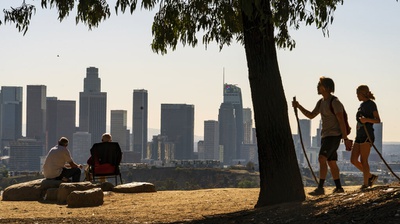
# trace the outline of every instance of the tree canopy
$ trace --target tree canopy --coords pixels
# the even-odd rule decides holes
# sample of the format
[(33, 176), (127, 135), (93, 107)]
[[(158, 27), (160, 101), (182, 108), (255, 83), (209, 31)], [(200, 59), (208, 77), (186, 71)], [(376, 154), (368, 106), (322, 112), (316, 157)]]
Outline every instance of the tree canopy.
[[(114, 7), (115, 13), (129, 13), (133, 14), (139, 5), (141, 9), (150, 10), (158, 10), (155, 16), (152, 31), (154, 38), (151, 46), (154, 51), (162, 54), (167, 53), (167, 49), (175, 50), (178, 43), (195, 47), (199, 42), (197, 33), (202, 33), (202, 43), (206, 45), (213, 41), (217, 42), (222, 50), (225, 45), (229, 46), (232, 41), (243, 41), (242, 13), (251, 18), (260, 16), (263, 25), (256, 29), (265, 29), (265, 24), (272, 23), (276, 29), (275, 41), (278, 47), (293, 49), (295, 42), (291, 37), (289, 33), (290, 28), (299, 29), (301, 24), (310, 25), (315, 24), (317, 28), (322, 29), (324, 34), (328, 34), (328, 24), (333, 22), (333, 14), (338, 4), (343, 4), (343, 0), (270, 0), (271, 11), (266, 11), (261, 8), (263, 0), (147, 0), (117, 0)], [(76, 13), (75, 17), (76, 23), (84, 23), (90, 30), (99, 26), (102, 21), (111, 17), (111, 11), (109, 1), (103, 0), (41, 0), (40, 7), (58, 10), (58, 21), (63, 21), (76, 7)], [(0, 25), (8, 23), (15, 24), (16, 28), (25, 35), (28, 30), (32, 16), (36, 13), (36, 5), (29, 3), (33, 0), (23, 0), (20, 6), (4, 9), (4, 19), (0, 21)]]

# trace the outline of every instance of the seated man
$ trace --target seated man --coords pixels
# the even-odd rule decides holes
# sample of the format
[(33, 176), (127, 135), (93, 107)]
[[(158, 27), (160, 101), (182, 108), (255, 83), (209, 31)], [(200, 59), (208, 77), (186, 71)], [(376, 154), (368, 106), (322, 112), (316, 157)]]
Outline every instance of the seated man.
[[(122, 158), (122, 154), (120, 146), (117, 142), (112, 142), (112, 136), (108, 132), (102, 135), (102, 143), (95, 143), (90, 150), (92, 156), (87, 160), (88, 168), (86, 174), (86, 179), (90, 181), (92, 179), (91, 175), (94, 171), (89, 168), (95, 166), (95, 174), (115, 173), (115, 169), (118, 169)], [(101, 178), (101, 182), (105, 182), (105, 178)]]
[(72, 178), (72, 182), (79, 182), (80, 178), (82, 165), (75, 163), (72, 159), (69, 151), (67, 148), (69, 142), (67, 138), (63, 137), (58, 141), (58, 145), (57, 145), (50, 149), (49, 153), (46, 157), (43, 167), (43, 174), (46, 179), (52, 179), (61, 180), (66, 182), (70, 181), (71, 176)]

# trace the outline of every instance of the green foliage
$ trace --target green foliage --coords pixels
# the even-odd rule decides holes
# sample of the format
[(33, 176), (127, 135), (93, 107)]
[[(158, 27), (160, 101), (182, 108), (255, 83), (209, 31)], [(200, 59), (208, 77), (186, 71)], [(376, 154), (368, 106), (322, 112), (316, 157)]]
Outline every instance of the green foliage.
[[(267, 29), (269, 23), (275, 27), (275, 42), (278, 47), (292, 49), (296, 45), (289, 33), (289, 28), (298, 29), (301, 24), (310, 25), (314, 24), (317, 28), (322, 30), (324, 35), (329, 35), (328, 26), (334, 19), (333, 14), (338, 4), (343, 4), (343, 0), (272, 0), (268, 1), (256, 0), (142, 0), (140, 4), (141, 9), (152, 10), (157, 9), (152, 28), (153, 40), (151, 45), (154, 52), (163, 54), (167, 53), (167, 49), (175, 50), (179, 41), (184, 46), (188, 45), (194, 47), (199, 43), (199, 38), (206, 46), (214, 40), (222, 50), (223, 46), (228, 46), (234, 41), (243, 42), (243, 32), (242, 19), (244, 15), (247, 19), (260, 21), (257, 26), (249, 29)], [(77, 14), (75, 18), (77, 24), (81, 22), (92, 29), (111, 16), (108, 0), (41, 0), (41, 8), (56, 8), (58, 12), (58, 19), (61, 21), (67, 17), (72, 10), (76, 7)], [(4, 22), (15, 23), (19, 32), (26, 33), (30, 24), (31, 16), (36, 10), (34, 5), (26, 4), (24, 0), (22, 5), (17, 8), (4, 9)], [(115, 5), (115, 14), (128, 12), (132, 14), (137, 8), (139, 0), (116, 0)]]
[(245, 179), (246, 180), (242, 180), (239, 182), (237, 187), (240, 188), (254, 188), (259, 187), (259, 184), (256, 182), (251, 180)]
[[(19, 32), (23, 32), (24, 36), (25, 35), (28, 29), (32, 15), (32, 14), (36, 12), (36, 8), (32, 5), (26, 4), (24, 0), (22, 4), (20, 7), (15, 8), (11, 7), (11, 9), (7, 10), (5, 9), (3, 10), (4, 14), (4, 22), (7, 23), (7, 22), (14, 23)], [(2, 23), (0, 19), (0, 21), (0, 26)]]

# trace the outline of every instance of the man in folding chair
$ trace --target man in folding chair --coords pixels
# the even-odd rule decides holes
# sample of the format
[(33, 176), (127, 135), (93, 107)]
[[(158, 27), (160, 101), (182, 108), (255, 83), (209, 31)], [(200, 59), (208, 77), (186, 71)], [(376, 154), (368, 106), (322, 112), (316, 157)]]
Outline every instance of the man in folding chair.
[(92, 181), (94, 182), (97, 178), (101, 182), (105, 182), (106, 178), (113, 176), (115, 179), (115, 183), (117, 186), (117, 176), (119, 176), (122, 185), (122, 179), (119, 167), (122, 158), (122, 154), (120, 146), (117, 142), (112, 142), (112, 137), (108, 132), (102, 135), (101, 143), (95, 143), (90, 150), (91, 156), (87, 162), (88, 165), (86, 169), (86, 180)]

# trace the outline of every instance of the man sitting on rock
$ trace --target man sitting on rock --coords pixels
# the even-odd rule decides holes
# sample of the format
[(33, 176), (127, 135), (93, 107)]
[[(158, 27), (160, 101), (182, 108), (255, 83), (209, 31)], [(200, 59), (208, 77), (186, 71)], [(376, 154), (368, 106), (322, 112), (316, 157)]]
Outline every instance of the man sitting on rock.
[(69, 142), (67, 138), (61, 137), (57, 145), (50, 149), (50, 150), (46, 157), (43, 167), (43, 173), (45, 178), (50, 179), (61, 180), (65, 182), (69, 182), (71, 177), (73, 182), (79, 182), (80, 178), (82, 165), (80, 164), (76, 164), (71, 157), (70, 151), (67, 148)]

